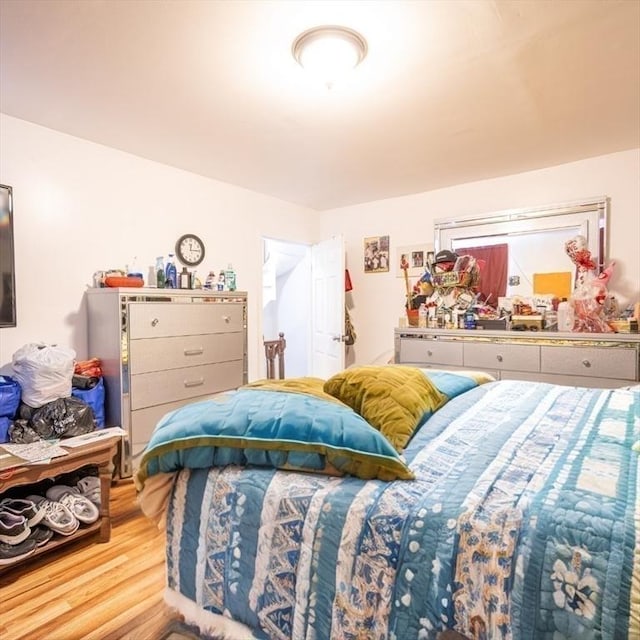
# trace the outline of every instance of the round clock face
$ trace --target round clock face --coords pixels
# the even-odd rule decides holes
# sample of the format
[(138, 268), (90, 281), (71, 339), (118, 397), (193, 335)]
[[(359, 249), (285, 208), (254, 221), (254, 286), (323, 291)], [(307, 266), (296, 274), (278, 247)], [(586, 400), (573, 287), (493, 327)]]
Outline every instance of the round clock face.
[(185, 234), (179, 238), (176, 244), (176, 254), (181, 263), (187, 266), (197, 266), (204, 260), (205, 250), (203, 241), (200, 238), (193, 234)]

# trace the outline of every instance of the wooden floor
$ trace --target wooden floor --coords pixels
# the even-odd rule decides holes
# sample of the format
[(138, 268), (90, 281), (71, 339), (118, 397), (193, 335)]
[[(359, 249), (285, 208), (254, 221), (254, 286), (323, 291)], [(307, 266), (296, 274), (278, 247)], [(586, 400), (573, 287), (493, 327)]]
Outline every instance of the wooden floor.
[(170, 620), (176, 618), (164, 604), (162, 598), (165, 582), (164, 557), (164, 534), (142, 515), (136, 504), (133, 482), (121, 481), (112, 487), (111, 501), (112, 533), (110, 542), (103, 544), (81, 540), (36, 558), (0, 575), (0, 639), (5, 640), (158, 640)]

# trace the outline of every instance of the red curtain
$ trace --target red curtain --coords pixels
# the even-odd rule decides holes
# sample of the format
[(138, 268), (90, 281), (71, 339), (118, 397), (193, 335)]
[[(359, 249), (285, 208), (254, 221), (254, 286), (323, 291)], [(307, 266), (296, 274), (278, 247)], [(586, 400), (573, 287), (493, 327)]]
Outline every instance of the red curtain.
[(495, 245), (465, 248), (456, 248), (455, 252), (459, 255), (472, 255), (477, 261), (481, 261), (480, 280), (477, 288), (480, 293), (480, 301), (488, 301), (491, 306), (498, 307), (498, 296), (506, 296), (508, 273), (508, 244), (499, 244)]

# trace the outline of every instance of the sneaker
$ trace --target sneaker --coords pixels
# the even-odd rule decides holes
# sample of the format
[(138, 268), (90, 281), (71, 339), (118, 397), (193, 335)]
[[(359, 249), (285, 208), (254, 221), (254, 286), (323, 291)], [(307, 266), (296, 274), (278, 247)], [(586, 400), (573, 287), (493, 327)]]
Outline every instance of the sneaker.
[(11, 545), (16, 545), (22, 542), (29, 536), (30, 528), (25, 517), (4, 510), (0, 510), (0, 542)]
[(0, 566), (7, 565), (23, 559), (34, 553), (37, 547), (35, 541), (27, 539), (22, 542), (14, 545), (12, 544), (0, 543)]
[(38, 495), (31, 495), (26, 498), (32, 501), (40, 508), (45, 509), (45, 514), (42, 520), (43, 524), (57, 533), (67, 536), (72, 534), (79, 528), (79, 522), (68, 508), (60, 503)]
[(39, 509), (31, 500), (6, 498), (0, 501), (0, 510), (4, 511), (25, 517), (29, 526), (32, 527), (38, 524), (44, 516), (44, 510)]
[(86, 497), (79, 493), (78, 488), (65, 485), (55, 485), (46, 490), (46, 495), (48, 499), (57, 501), (67, 507), (76, 518), (82, 523), (89, 524), (96, 522), (100, 515), (96, 506)]
[(76, 483), (76, 487), (80, 493), (86, 497), (98, 507), (100, 507), (101, 501), (101, 490), (99, 477), (90, 475), (82, 478)]
[(44, 545), (53, 537), (54, 533), (50, 528), (43, 526), (37, 526), (32, 528), (30, 534), (26, 540), (28, 541), (31, 540), (35, 541), (36, 547), (40, 547)]

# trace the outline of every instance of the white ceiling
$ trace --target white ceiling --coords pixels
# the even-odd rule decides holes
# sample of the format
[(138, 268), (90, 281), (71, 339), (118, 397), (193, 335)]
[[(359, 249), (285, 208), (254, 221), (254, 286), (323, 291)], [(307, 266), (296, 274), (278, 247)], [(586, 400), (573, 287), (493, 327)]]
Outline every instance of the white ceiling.
[[(640, 146), (640, 0), (510, 0), (321, 1), (127, 0), (0, 0), (0, 110), (7, 114), (148, 158), (319, 210), (424, 191), (455, 184), (528, 170)], [(325, 23), (346, 25), (359, 31), (368, 40), (369, 54), (346, 85), (328, 89), (311, 84), (290, 54), (291, 42), (304, 29)]]

